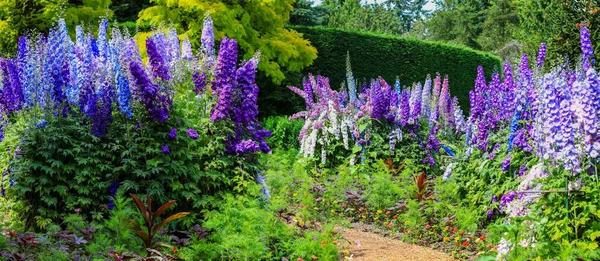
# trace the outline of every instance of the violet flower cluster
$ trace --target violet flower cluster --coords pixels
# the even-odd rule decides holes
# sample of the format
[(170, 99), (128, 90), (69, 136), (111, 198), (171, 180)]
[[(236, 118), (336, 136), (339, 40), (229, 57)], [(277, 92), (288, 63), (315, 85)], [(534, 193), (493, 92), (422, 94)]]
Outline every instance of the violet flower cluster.
[(364, 85), (360, 92), (356, 88), (356, 81), (353, 77), (348, 57), (346, 78), (348, 89), (334, 90), (330, 87), (328, 78), (310, 75), (303, 81), (302, 89), (292, 86), (288, 88), (303, 98), (306, 104), (306, 110), (292, 115), (290, 119), (304, 118), (304, 125), (299, 135), (300, 147), (300, 153), (305, 157), (311, 157), (320, 156), (322, 163), (326, 163), (329, 149), (335, 146), (335, 141), (341, 141), (345, 149), (351, 151), (353, 146), (360, 146), (363, 154), (369, 145), (373, 122), (378, 122), (386, 126), (391, 130), (388, 134), (389, 147), (392, 152), (397, 148), (396, 143), (402, 140), (404, 132), (416, 138), (422, 122), (430, 128), (427, 137), (420, 137), (422, 148), (427, 151), (424, 162), (434, 166), (435, 162), (433, 155), (439, 151), (441, 145), (437, 137), (439, 131), (443, 129), (443, 133), (465, 131), (465, 120), (456, 98), (451, 96), (449, 90), (449, 81), (447, 75), (443, 81), (439, 73), (433, 81), (428, 75), (424, 84), (416, 83), (410, 88), (401, 86), (398, 79), (392, 87), (382, 78), (372, 79), (368, 85)]

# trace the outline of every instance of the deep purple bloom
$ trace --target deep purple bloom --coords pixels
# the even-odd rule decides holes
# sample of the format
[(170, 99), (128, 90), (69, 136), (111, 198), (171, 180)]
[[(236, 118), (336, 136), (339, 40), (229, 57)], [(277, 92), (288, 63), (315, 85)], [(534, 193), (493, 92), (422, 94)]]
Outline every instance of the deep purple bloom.
[(171, 80), (168, 72), (168, 68), (165, 64), (165, 62), (158, 50), (158, 47), (152, 37), (149, 37), (146, 41), (147, 52), (150, 64), (152, 68), (153, 75), (155, 78), (159, 78), (165, 80)]
[(510, 167), (510, 163), (511, 159), (510, 156), (506, 158), (503, 162), (501, 167), (502, 171), (507, 171)]
[(524, 164), (520, 166), (519, 172), (519, 176), (523, 176), (527, 170), (528, 169), (526, 165)]
[(170, 149), (167, 145), (163, 144), (162, 146), (161, 144), (161, 149), (163, 154), (166, 155), (168, 155), (170, 153)]
[(235, 153), (239, 154), (250, 153), (254, 153), (260, 150), (259, 146), (253, 141), (251, 140), (244, 140), (235, 145)]
[(489, 218), (490, 220), (493, 216), (494, 212), (493, 210), (489, 210), (487, 213), (488, 220)]
[(541, 46), (540, 44), (537, 60), (537, 68), (542, 68), (543, 66), (546, 55), (546, 43), (541, 43)]
[(593, 66), (594, 65), (595, 65), (594, 55), (594, 51), (591, 42), (590, 38), (590, 34), (585, 22), (583, 22), (581, 27), (580, 30), (580, 37), (581, 47), (583, 54), (583, 58), (586, 59), (590, 59)]
[(116, 194), (120, 184), (118, 181), (112, 181), (109, 190), (109, 194), (108, 209), (111, 210), (113, 209), (115, 205), (114, 204), (113, 198), (116, 197)]
[(168, 135), (170, 137), (168, 138), (175, 139), (177, 135), (177, 130), (176, 128), (172, 128)]
[(203, 93), (205, 89), (207, 84), (207, 74), (205, 73), (195, 73), (192, 77), (192, 78), (194, 82), (194, 89), (193, 91), (197, 94)]
[(169, 117), (169, 111), (172, 106), (172, 101), (169, 95), (164, 93), (161, 93), (158, 87), (151, 82), (141, 65), (136, 62), (131, 62), (130, 67), (131, 73), (135, 79), (135, 83), (141, 90), (140, 99), (141, 103), (144, 104), (151, 118), (161, 123), (165, 122)]
[(376, 119), (381, 119), (385, 112), (386, 105), (383, 92), (381, 86), (378, 81), (372, 81), (371, 84), (371, 89), (370, 87), (371, 92), (370, 94), (372, 102), (373, 109), (372, 110), (371, 118)]
[(199, 134), (194, 129), (190, 128), (189, 127), (186, 131), (186, 132), (192, 140), (196, 140), (199, 136)]
[(234, 39), (222, 38), (218, 58), (217, 65), (214, 72), (215, 78), (212, 85), (214, 90), (218, 93), (218, 101), (211, 114), (210, 121), (216, 121), (224, 118), (228, 116), (232, 101), (232, 92), (235, 84), (236, 64), (238, 55), (237, 48), (237, 44)]

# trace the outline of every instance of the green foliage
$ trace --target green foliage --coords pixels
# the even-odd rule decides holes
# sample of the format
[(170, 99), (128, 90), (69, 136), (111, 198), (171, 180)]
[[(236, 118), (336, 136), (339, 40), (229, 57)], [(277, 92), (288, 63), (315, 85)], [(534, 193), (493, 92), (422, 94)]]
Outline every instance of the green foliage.
[(348, 30), (354, 30), (398, 35), (403, 32), (403, 28), (401, 22), (398, 18), (393, 10), (389, 10), (385, 5), (376, 3), (372, 4), (362, 5), (360, 0), (346, 0), (334, 12), (328, 16), (328, 21), (327, 26)]
[[(536, 52), (538, 47), (541, 42), (546, 42), (548, 51), (548, 59), (554, 62), (561, 62), (564, 55), (567, 55), (570, 61), (574, 62), (581, 54), (581, 48), (579, 28), (576, 24), (588, 23), (592, 43), (598, 43), (600, 40), (600, 28), (596, 25), (600, 24), (600, 5), (597, 1), (589, 0), (580, 1), (558, 0), (552, 1), (520, 1), (518, 8), (521, 25), (516, 33), (517, 38), (525, 43), (530, 53)], [(598, 45), (594, 45), (594, 49), (598, 52)]]
[[(460, 106), (464, 111), (468, 110), (469, 102), (468, 93), (473, 87), (477, 66), (482, 65), (489, 80), (495, 68), (500, 69), (500, 59), (493, 55), (461, 47), (444, 44), (379, 34), (354, 32), (322, 27), (302, 27), (290, 27), (302, 33), (306, 39), (309, 39), (319, 52), (319, 56), (312, 65), (304, 69), (304, 75), (309, 73), (318, 74), (329, 77), (331, 86), (340, 86), (346, 79), (346, 53), (350, 54), (354, 76), (358, 79), (363, 79), (367, 77), (382, 76), (389, 83), (393, 82), (398, 75), (402, 85), (409, 85), (415, 82), (423, 82), (428, 74), (448, 74), (452, 94), (458, 97)], [(301, 99), (291, 98), (288, 89), (261, 81), (261, 94), (259, 99), (262, 115), (283, 114), (290, 114), (303, 109), (298, 107)], [(301, 86), (302, 76), (292, 76), (286, 85)]]
[(334, 242), (337, 238), (331, 234), (333, 227), (327, 226), (322, 233), (305, 231), (289, 226), (263, 207), (263, 203), (256, 199), (240, 196), (227, 195), (224, 202), (218, 211), (212, 211), (207, 217), (204, 227), (213, 230), (212, 234), (207, 239), (194, 242), (190, 247), (182, 250), (182, 256), (187, 260), (280, 260), (284, 257), (290, 260), (301, 258), (309, 261), (314, 254), (319, 260), (338, 260), (338, 251)]
[(416, 26), (418, 29), (410, 33), (420, 38), (458, 44), (470, 47), (475, 49), (495, 52), (502, 48), (513, 40), (513, 34), (519, 25), (519, 19), (517, 11), (518, 0), (468, 0), (464, 1), (456, 0), (451, 0), (447, 1), (437, 1), (436, 8), (429, 18)]
[(319, 25), (323, 25), (327, 24), (327, 16), (331, 11), (330, 9), (324, 6), (313, 6), (314, 2), (307, 0), (299, 0), (294, 3), (294, 8), (290, 15), (289, 23), (293, 25), (315, 26)]
[(199, 46), (204, 15), (208, 11), (213, 19), (215, 30), (215, 35), (217, 39), (224, 37), (234, 38), (245, 53), (241, 55), (244, 60), (248, 60), (254, 55), (256, 50), (261, 50), (259, 69), (265, 72), (274, 82), (279, 83), (284, 79), (283, 69), (296, 72), (313, 62), (316, 57), (316, 49), (295, 30), (283, 27), (289, 20), (292, 9), (293, 0), (261, 1), (239, 1), (221, 2), (152, 0), (153, 6), (143, 10), (138, 21), (148, 21), (154, 24), (171, 21), (180, 32), (185, 32), (194, 46)]
[(291, 120), (284, 116), (273, 116), (265, 118), (261, 124), (264, 129), (272, 131), (272, 136), (267, 139), (268, 144), (272, 148), (277, 148), (281, 149), (286, 150), (293, 148), (299, 148), (298, 136), (303, 126), (302, 121), (298, 120)]

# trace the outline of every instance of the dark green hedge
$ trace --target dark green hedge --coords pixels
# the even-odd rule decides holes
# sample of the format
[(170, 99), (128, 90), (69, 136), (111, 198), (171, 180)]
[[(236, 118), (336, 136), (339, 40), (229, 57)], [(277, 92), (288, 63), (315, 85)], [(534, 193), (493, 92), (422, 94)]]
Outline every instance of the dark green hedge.
[(483, 65), (489, 81), (492, 72), (500, 68), (501, 60), (496, 56), (467, 48), (445, 44), (395, 36), (361, 32), (354, 32), (331, 28), (319, 27), (307, 27), (291, 26), (290, 28), (302, 33), (318, 50), (318, 58), (300, 73), (288, 73), (285, 82), (280, 85), (273, 85), (265, 76), (259, 77), (261, 110), (262, 116), (277, 114), (291, 114), (302, 108), (301, 101), (284, 86), (289, 85), (300, 86), (302, 78), (310, 72), (315, 75), (320, 74), (330, 78), (331, 87), (338, 87), (345, 80), (346, 66), (346, 52), (350, 53), (353, 72), (356, 78), (361, 80), (381, 76), (391, 84), (395, 81), (396, 76), (400, 76), (401, 85), (410, 85), (414, 82), (424, 82), (426, 75), (431, 74), (434, 78), (436, 72), (449, 75), (450, 89), (452, 95), (458, 96), (459, 102), (464, 111), (469, 107), (468, 91), (473, 89), (477, 65)]

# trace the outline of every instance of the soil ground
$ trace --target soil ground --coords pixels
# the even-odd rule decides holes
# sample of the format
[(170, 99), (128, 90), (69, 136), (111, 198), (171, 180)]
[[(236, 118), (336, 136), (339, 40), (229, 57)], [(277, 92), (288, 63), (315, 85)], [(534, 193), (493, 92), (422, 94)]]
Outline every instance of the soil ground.
[(369, 232), (365, 232), (355, 229), (344, 229), (343, 236), (353, 244), (349, 252), (353, 254), (353, 260), (358, 261), (418, 261), (422, 260), (427, 261), (442, 261), (454, 260), (452, 257), (442, 252), (420, 246), (405, 243), (394, 239), (388, 238)]

